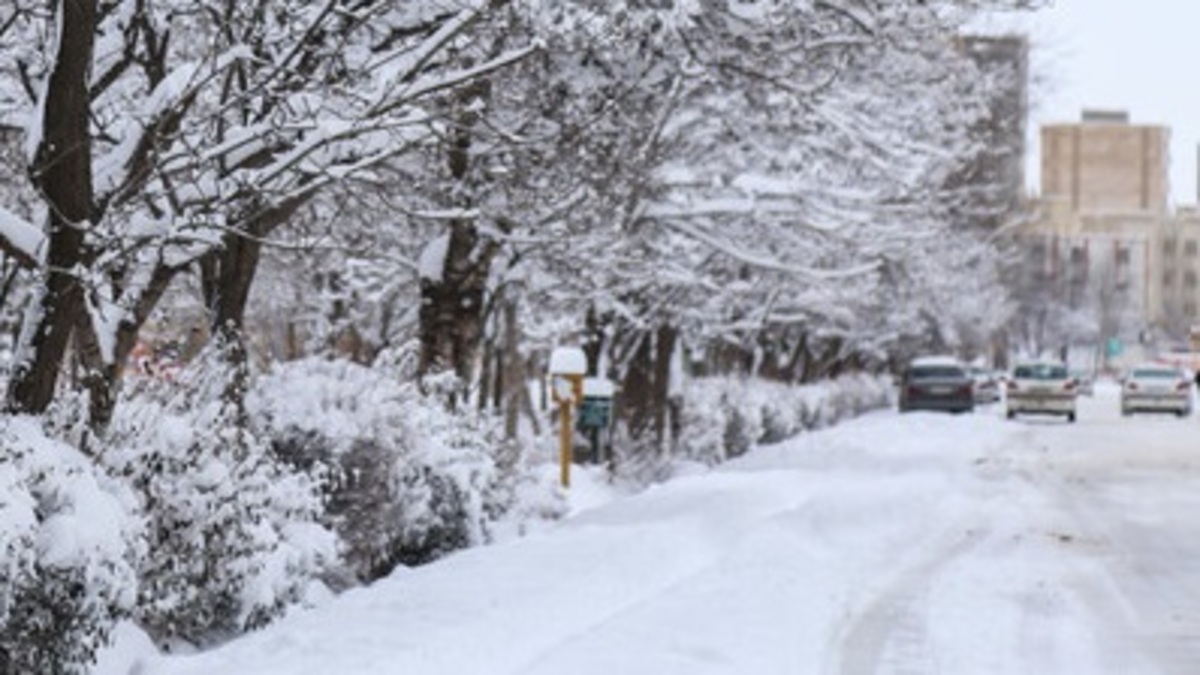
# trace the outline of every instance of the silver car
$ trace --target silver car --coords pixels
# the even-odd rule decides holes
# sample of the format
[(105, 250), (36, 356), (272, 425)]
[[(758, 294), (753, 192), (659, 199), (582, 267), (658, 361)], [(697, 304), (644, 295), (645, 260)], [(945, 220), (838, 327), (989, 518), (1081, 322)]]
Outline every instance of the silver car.
[(1070, 423), (1076, 421), (1077, 382), (1069, 373), (1064, 363), (1052, 361), (1034, 361), (1020, 364), (1015, 367), (1009, 380), (1006, 398), (1006, 417), (1011, 420), (1019, 414), (1064, 415)]
[(1180, 417), (1190, 415), (1192, 408), (1192, 379), (1186, 374), (1173, 366), (1149, 363), (1133, 368), (1122, 380), (1121, 395), (1121, 413), (1127, 416), (1137, 412), (1166, 412), (1173, 413)]

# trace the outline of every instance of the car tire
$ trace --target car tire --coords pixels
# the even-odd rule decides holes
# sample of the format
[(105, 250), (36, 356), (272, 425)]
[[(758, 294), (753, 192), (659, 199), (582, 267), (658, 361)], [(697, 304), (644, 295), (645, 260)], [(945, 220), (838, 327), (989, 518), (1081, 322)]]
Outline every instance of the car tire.
[(1016, 415), (1016, 411), (1010, 409), (1006, 411), (1006, 418), (1010, 420), (1015, 419)]
[(1071, 412), (1067, 414), (1067, 419), (1069, 423), (1075, 423), (1076, 421), (1076, 414), (1075, 412)]

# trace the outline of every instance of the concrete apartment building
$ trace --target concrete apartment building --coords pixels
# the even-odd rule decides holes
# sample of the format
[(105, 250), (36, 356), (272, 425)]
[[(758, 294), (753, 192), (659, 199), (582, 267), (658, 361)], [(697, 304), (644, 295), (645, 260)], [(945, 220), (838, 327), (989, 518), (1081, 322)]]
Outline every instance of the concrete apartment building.
[(1041, 196), (1043, 200), (1066, 206), (1069, 211), (1077, 213), (1147, 213), (1164, 214), (1168, 211), (1169, 130), (1164, 126), (1131, 124), (1125, 111), (1089, 111), (1084, 112), (1080, 123), (1046, 125), (1041, 128)]
[(1152, 256), (1153, 268), (1158, 276), (1154, 283), (1159, 289), (1159, 303), (1154, 319), (1163, 331), (1178, 339), (1200, 323), (1200, 210), (1195, 206), (1180, 209), (1164, 222), (1157, 247)]
[(1048, 125), (1041, 129), (1041, 194), (1036, 201), (1037, 217), (1021, 232), (1030, 265), (1067, 305), (1077, 308), (1088, 303), (1108, 337), (1169, 342), (1185, 339), (1188, 327), (1200, 320), (1200, 213), (1196, 208), (1174, 211), (1169, 202), (1170, 131), (1166, 126), (1131, 123), (1125, 111), (1085, 111), (1079, 122)]

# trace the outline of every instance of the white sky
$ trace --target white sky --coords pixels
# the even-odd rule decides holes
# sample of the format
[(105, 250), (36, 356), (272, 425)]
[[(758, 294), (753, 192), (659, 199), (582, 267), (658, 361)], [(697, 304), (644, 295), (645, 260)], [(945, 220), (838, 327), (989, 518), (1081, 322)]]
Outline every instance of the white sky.
[(1031, 27), (1033, 82), (1028, 173), (1031, 188), (1038, 189), (1038, 130), (1042, 124), (1078, 120), (1082, 108), (1112, 108), (1128, 110), (1134, 123), (1162, 124), (1172, 128), (1170, 191), (1175, 204), (1196, 203), (1196, 148), (1200, 138), (1200, 91), (1193, 71), (1200, 63), (1200, 3), (1182, 0), (1055, 0), (1052, 6), (1037, 13)]

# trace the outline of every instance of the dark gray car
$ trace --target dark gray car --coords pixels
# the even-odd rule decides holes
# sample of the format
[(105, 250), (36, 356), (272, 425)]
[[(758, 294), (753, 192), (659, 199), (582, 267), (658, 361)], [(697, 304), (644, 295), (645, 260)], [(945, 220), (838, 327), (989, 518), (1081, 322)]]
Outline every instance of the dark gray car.
[(937, 358), (915, 359), (902, 375), (899, 384), (899, 411), (927, 410), (955, 412), (971, 412), (974, 408), (974, 381), (965, 366), (951, 359)]

